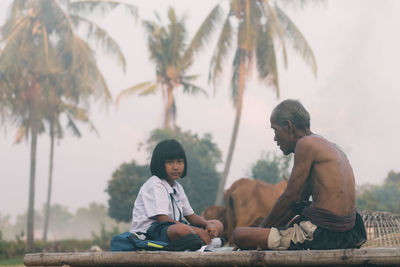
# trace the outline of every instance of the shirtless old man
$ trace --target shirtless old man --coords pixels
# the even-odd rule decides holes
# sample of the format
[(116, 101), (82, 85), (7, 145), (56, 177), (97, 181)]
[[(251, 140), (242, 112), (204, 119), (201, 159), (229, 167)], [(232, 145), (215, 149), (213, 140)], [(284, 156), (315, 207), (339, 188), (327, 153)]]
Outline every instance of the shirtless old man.
[[(274, 109), (270, 118), (271, 126), (275, 133), (274, 139), (285, 155), (294, 153), (294, 165), (286, 189), (277, 201), (271, 211), (263, 221), (259, 227), (241, 227), (234, 230), (233, 239), (236, 246), (241, 249), (321, 249), (354, 248), (360, 247), (366, 240), (365, 228), (361, 216), (356, 212), (355, 195), (355, 183), (353, 171), (345, 154), (334, 144), (322, 137), (311, 132), (310, 127), (310, 116), (300, 102), (293, 100), (285, 100)], [(309, 201), (311, 195), (313, 201)]]

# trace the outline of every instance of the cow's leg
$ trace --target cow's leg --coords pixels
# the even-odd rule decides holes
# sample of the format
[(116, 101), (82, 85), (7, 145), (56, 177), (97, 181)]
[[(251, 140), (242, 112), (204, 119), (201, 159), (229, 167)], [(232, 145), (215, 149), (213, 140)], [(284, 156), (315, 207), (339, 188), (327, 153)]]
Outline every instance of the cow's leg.
[(256, 249), (260, 248), (263, 249), (267, 249), (268, 239), (269, 234), (271, 229), (267, 228), (255, 227), (239, 227), (234, 230), (233, 235), (233, 241), (235, 245), (241, 249), (247, 250), (252, 249)]

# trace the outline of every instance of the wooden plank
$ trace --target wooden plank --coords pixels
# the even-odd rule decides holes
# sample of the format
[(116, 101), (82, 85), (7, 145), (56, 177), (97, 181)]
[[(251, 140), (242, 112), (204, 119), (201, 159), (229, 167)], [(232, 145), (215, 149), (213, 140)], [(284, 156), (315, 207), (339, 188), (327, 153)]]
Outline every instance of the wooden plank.
[(156, 252), (98, 252), (76, 253), (44, 253), (26, 254), (24, 258), (24, 262), (26, 266), (61, 266), (65, 265), (74, 266), (182, 266), (219, 266), (223, 267), (234, 266), (301, 266), (358, 265), (367, 266), (371, 265), (382, 266), (400, 266), (400, 247), (393, 248), (376, 248), (333, 250), (278, 251), (233, 251), (211, 252), (168, 252), (164, 251)]

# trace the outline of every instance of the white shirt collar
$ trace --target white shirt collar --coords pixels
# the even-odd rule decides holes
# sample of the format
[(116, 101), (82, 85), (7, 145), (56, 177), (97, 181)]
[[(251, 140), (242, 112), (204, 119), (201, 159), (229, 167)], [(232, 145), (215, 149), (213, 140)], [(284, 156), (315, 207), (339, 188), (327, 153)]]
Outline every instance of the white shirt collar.
[(178, 185), (176, 181), (174, 181), (172, 186), (164, 179), (162, 179), (156, 176), (159, 179), (166, 189), (168, 193), (169, 194), (174, 193), (174, 189), (176, 193), (177, 191), (178, 193)]

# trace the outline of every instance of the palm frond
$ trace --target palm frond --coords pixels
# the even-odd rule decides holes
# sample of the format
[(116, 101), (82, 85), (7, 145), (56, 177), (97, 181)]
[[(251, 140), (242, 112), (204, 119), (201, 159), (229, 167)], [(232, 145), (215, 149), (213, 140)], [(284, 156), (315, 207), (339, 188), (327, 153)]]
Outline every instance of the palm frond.
[(273, 9), (269, 3), (269, 1), (265, 1), (268, 8), (268, 17), (269, 19), (268, 23), (270, 23), (270, 27), (274, 30), (269, 33), (273, 35), (276, 31), (279, 38), (280, 42), (282, 46), (282, 51), (284, 63), (284, 67), (287, 68), (288, 62), (287, 57), (287, 53), (285, 41), (285, 32), (283, 26), (282, 26), (275, 9), (277, 6), (275, 5)]
[(126, 61), (122, 51), (119, 45), (107, 32), (107, 31), (102, 28), (91, 21), (83, 17), (74, 15), (70, 15), (71, 20), (76, 27), (83, 23), (87, 28), (87, 35), (88, 39), (92, 39), (94, 41), (99, 42), (101, 47), (107, 52), (116, 57), (118, 61), (122, 66), (124, 73), (126, 69)]
[[(170, 37), (165, 39), (170, 41), (168, 41), (168, 49), (167, 56), (168, 54), (169, 64), (175, 67), (177, 73), (179, 73), (181, 69), (181, 64), (182, 52), (185, 48), (186, 30), (184, 26), (185, 18), (183, 17), (179, 19), (176, 15), (174, 10), (171, 6), (168, 13), (169, 21), (168, 30), (169, 34), (166, 36)], [(170, 77), (173, 79), (176, 77)]]
[(231, 47), (232, 35), (233, 32), (231, 23), (230, 22), (230, 18), (229, 14), (226, 18), (220, 34), (219, 37), (218, 42), (213, 54), (210, 65), (209, 77), (209, 81), (210, 83), (211, 79), (215, 86), (216, 78), (219, 77), (222, 71), (222, 64), (229, 49)]
[(324, 0), (299, 0), (295, 1), (291, 0), (279, 0), (276, 2), (279, 2), (280, 6), (284, 6), (292, 8), (295, 10), (303, 8), (308, 5), (318, 6), (319, 5), (326, 5), (328, 1)]
[(59, 119), (57, 119), (54, 124), (55, 130), (56, 135), (57, 139), (62, 139), (64, 135), (64, 131)]
[[(117, 95), (116, 100), (116, 105), (118, 106), (121, 100), (121, 98), (126, 97), (135, 93), (139, 91), (146, 92), (144, 95), (151, 93), (153, 89), (154, 91), (158, 88), (158, 84), (153, 81), (148, 81), (135, 85), (123, 90)], [(155, 89), (154, 87), (155, 85)]]
[(186, 68), (192, 64), (194, 56), (204, 45), (208, 41), (216, 26), (222, 18), (223, 11), (221, 5), (217, 4), (204, 21), (196, 33), (186, 50), (183, 57), (183, 62), (184, 68)]
[(192, 75), (188, 75), (183, 78), (185, 81), (191, 81), (196, 79), (201, 76), (199, 75), (201, 74), (194, 74)]
[(189, 93), (195, 95), (199, 93), (201, 93), (205, 95), (206, 96), (208, 96), (208, 94), (206, 90), (191, 83), (185, 81), (181, 81), (181, 85), (183, 86), (183, 92), (185, 93)]
[(258, 35), (259, 37), (257, 41), (256, 58), (257, 60), (256, 65), (259, 79), (268, 82), (270, 79), (274, 85), (276, 92), (277, 97), (279, 97), (279, 85), (277, 64), (273, 37), (271, 34), (271, 27), (268, 22), (264, 27), (261, 28)]
[(27, 17), (22, 17), (20, 18), (19, 18), (14, 27), (10, 28), (10, 31), (12, 32), (6, 33), (2, 33), (4, 34), (2, 35), (7, 37), (1, 42), (4, 42), (3, 47), (3, 48), (0, 52), (0, 56), (3, 54), (9, 44), (13, 42), (17, 42), (15, 38), (20, 35), (21, 31), (25, 31), (27, 26), (29, 25), (29, 18)]
[(309, 45), (307, 41), (303, 35), (297, 27), (287, 15), (277, 6), (274, 8), (277, 12), (278, 17), (284, 27), (288, 37), (296, 51), (300, 54), (305, 61), (311, 68), (313, 71), (315, 76), (317, 76), (317, 65), (315, 57), (313, 51)]
[(1, 27), (1, 32), (3, 36), (7, 36), (13, 27), (17, 24), (17, 20), (21, 19), (21, 17), (25, 17), (23, 15), (24, 9), (26, 6), (28, 2), (28, 0), (13, 0), (11, 4), (8, 17), (7, 18), (5, 22)]
[(70, 1), (68, 4), (68, 9), (78, 14), (83, 14), (96, 13), (100, 15), (107, 15), (111, 11), (117, 7), (122, 6), (128, 11), (130, 15), (136, 19), (138, 18), (138, 9), (136, 6), (118, 1), (104, 0), (79, 0), (75, 1)]
[(26, 124), (21, 124), (18, 128), (15, 139), (15, 143), (17, 143), (17, 144), (21, 142), (22, 138), (24, 138), (24, 136), (27, 140), (28, 136), (28, 128), (24, 125)]
[(100, 71), (97, 65), (96, 65), (94, 66), (93, 66), (95, 74), (95, 78), (96, 77), (98, 82), (100, 85), (100, 87), (98, 83), (97, 85), (100, 88), (102, 88), (102, 91), (96, 89), (94, 93), (98, 93), (98, 95), (103, 99), (105, 104), (110, 103), (108, 102), (112, 101), (112, 96), (104, 77)]
[(49, 45), (48, 40), (47, 29), (45, 25), (43, 27), (43, 38), (44, 48), (45, 63), (47, 70), (49, 67)]
[(67, 115), (67, 127), (71, 130), (72, 134), (79, 138), (81, 137), (81, 133), (80, 133), (79, 129), (73, 120), (70, 115)]
[(142, 90), (142, 92), (138, 95), (141, 96), (145, 96), (150, 94), (154, 94), (159, 88), (159, 84), (155, 83), (152, 85), (151, 85), (148, 87)]

